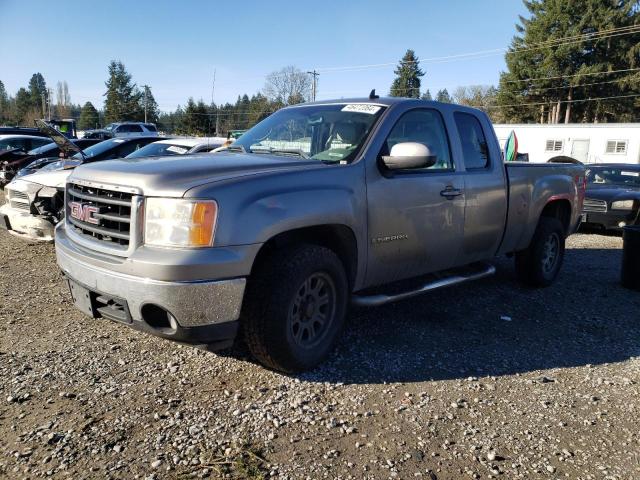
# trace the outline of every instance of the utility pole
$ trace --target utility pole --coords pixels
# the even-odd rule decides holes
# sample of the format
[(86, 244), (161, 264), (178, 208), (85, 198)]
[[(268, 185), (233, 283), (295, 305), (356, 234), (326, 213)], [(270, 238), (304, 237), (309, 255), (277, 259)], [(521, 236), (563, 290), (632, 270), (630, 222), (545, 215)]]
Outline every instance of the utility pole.
[(317, 87), (317, 78), (320, 74), (314, 70), (312, 71), (308, 71), (307, 73), (311, 75), (312, 75), (312, 101), (316, 101)]
[(47, 103), (46, 96), (47, 96), (45, 92), (43, 92), (41, 93), (42, 103), (42, 111), (43, 119), (46, 118), (47, 108)]
[(147, 84), (143, 85), (144, 89), (144, 122), (147, 123), (147, 94), (149, 87)]
[[(212, 85), (211, 107), (213, 109), (215, 105), (214, 100), (215, 89), (216, 75), (216, 69), (214, 68), (213, 80)], [(216, 113), (215, 136), (219, 136), (219, 112), (217, 106), (216, 107)]]
[(48, 104), (48, 119), (50, 122), (51, 118), (51, 99), (53, 95), (53, 91), (50, 87), (48, 90), (47, 102)]

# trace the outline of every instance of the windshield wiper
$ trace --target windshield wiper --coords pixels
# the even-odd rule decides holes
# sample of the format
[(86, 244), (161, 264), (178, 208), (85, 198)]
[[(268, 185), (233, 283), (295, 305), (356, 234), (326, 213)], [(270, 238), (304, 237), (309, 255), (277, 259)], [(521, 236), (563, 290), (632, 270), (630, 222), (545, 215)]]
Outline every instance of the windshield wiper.
[(246, 149), (241, 145), (228, 145), (223, 151), (239, 152), (246, 153)]
[(299, 156), (305, 159), (309, 158), (307, 154), (302, 150), (300, 149), (289, 149), (268, 147), (264, 147), (260, 146), (259, 148), (250, 147), (250, 153), (267, 154), (274, 154), (295, 155)]

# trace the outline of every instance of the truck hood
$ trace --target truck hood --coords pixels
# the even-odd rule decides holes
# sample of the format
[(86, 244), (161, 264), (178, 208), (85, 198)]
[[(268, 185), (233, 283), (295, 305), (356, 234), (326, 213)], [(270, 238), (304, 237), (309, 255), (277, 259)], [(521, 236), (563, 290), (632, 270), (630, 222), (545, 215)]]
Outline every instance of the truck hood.
[(43, 186), (58, 188), (64, 188), (68, 177), (72, 172), (72, 170), (58, 170), (46, 172), (36, 173), (22, 177), (18, 179), (14, 180), (14, 182), (23, 182), (37, 184)]
[(585, 197), (588, 198), (603, 200), (609, 202), (628, 199), (640, 199), (640, 188), (632, 188), (623, 186), (601, 185), (588, 185)]
[(146, 195), (180, 197), (192, 188), (206, 184), (239, 177), (300, 169), (322, 168), (323, 164), (319, 161), (287, 156), (219, 152), (214, 154), (209, 153), (194, 155), (112, 160), (82, 165), (75, 169), (70, 181), (78, 180), (91, 182), (95, 184), (114, 185), (139, 189)]

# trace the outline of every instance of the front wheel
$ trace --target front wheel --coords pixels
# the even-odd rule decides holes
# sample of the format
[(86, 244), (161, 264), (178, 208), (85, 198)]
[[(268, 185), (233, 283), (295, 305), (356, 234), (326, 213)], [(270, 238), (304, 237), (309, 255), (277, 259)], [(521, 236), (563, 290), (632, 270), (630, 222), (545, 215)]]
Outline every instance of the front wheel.
[(516, 253), (515, 262), (517, 277), (525, 284), (535, 287), (547, 287), (555, 281), (563, 262), (565, 250), (565, 232), (562, 224), (558, 219), (551, 217), (542, 217), (539, 222), (530, 245), (526, 250)]
[(344, 322), (348, 297), (348, 284), (343, 265), (334, 252), (326, 248), (313, 245), (301, 245), (289, 250), (278, 251), (258, 267), (250, 279), (247, 289), (242, 321), (245, 341), (254, 357), (265, 366), (287, 373), (292, 373), (310, 369), (319, 364), (331, 350)]

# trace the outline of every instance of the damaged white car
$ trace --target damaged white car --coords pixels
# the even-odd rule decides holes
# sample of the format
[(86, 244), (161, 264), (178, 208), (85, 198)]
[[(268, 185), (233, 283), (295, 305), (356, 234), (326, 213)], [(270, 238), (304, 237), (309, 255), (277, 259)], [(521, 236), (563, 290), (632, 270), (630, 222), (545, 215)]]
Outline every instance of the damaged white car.
[(66, 180), (72, 170), (58, 170), (60, 171), (38, 173), (28, 176), (28, 180), (16, 179), (4, 188), (7, 202), (0, 207), (0, 228), (5, 228), (12, 234), (31, 240), (53, 241), (55, 226), (64, 216), (64, 193)]

